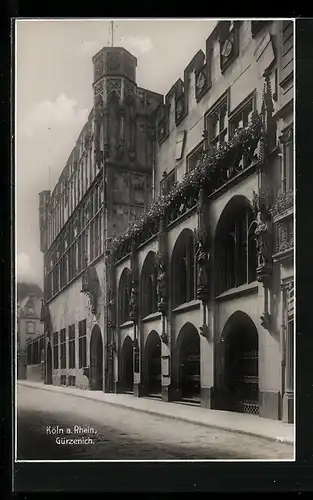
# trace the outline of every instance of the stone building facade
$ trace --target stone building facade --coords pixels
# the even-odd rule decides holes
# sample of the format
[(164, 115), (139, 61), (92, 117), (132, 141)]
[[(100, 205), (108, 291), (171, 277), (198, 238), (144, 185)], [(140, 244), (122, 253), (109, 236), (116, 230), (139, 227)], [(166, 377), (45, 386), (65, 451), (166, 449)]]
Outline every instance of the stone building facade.
[(252, 413), (269, 418), (293, 422), (294, 293), (293, 226), (293, 21), (219, 21), (207, 40), (205, 52), (198, 52), (165, 97), (136, 86), (136, 59), (122, 48), (103, 48), (94, 58), (94, 108), (53, 193), (40, 193), (41, 240), (45, 269), (45, 303), (43, 309), (46, 337), (46, 381), (108, 391), (130, 392), (139, 397), (150, 396), (196, 403), (208, 408)]
[[(18, 379), (32, 378), (30, 365), (36, 364), (40, 363), (41, 357), (44, 362), (44, 354), (40, 351), (44, 350), (44, 345), (41, 341), (41, 345), (37, 345), (37, 341), (41, 336), (43, 339), (43, 325), (41, 321), (41, 305), (42, 297), (35, 294), (30, 294), (18, 303), (17, 320), (17, 375)], [(30, 345), (36, 345), (30, 355)]]

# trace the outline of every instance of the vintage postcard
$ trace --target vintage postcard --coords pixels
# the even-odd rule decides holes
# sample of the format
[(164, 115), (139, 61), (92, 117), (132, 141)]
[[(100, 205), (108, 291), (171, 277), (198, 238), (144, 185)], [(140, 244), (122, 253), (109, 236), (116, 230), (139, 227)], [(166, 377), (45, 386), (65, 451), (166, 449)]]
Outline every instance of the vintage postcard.
[(15, 351), (15, 462), (122, 461), (194, 461), (295, 461), (295, 398), (294, 101), (295, 92), (294, 75), (294, 19), (119, 19), (16, 19), (15, 28), (16, 312)]

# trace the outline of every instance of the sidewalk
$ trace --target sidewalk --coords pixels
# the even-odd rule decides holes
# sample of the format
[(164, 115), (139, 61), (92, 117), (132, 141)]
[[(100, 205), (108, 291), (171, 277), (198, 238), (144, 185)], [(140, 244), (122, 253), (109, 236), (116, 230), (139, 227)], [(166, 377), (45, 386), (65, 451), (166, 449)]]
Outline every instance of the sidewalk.
[(294, 426), (280, 421), (263, 418), (253, 415), (216, 410), (210, 410), (199, 407), (186, 405), (175, 402), (167, 402), (146, 398), (137, 398), (131, 395), (125, 394), (116, 394), (85, 390), (73, 387), (64, 387), (48, 385), (34, 382), (20, 380), (17, 385), (67, 394), (129, 409), (169, 418), (229, 431), (236, 433), (240, 433), (277, 441), (281, 441), (290, 444), (294, 444)]

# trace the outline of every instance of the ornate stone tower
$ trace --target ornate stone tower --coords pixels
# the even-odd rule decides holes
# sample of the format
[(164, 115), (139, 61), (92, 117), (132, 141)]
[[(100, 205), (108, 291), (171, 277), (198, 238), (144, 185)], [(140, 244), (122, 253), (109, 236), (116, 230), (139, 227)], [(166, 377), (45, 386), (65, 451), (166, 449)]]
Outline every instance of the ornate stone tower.
[(105, 47), (93, 57), (94, 71), (94, 117), (95, 139), (95, 155), (97, 164), (100, 169), (104, 165), (106, 184), (107, 221), (106, 236), (110, 237), (124, 230), (129, 224), (152, 200), (153, 144), (153, 113), (162, 100), (162, 95), (139, 88), (136, 83), (136, 73), (137, 59), (124, 48), (116, 47)]

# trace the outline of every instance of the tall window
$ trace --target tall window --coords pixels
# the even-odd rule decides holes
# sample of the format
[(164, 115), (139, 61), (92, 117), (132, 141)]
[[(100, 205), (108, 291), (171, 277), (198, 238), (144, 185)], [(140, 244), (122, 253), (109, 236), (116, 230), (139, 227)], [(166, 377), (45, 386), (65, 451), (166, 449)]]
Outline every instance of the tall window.
[(53, 333), (53, 365), (54, 369), (58, 369), (59, 367), (59, 336), (58, 332), (54, 332), (56, 333)]
[(281, 139), (283, 151), (282, 162), (282, 188), (283, 192), (293, 191), (294, 187), (294, 168), (293, 153), (294, 155), (293, 148), (293, 129), (289, 127), (289, 129), (285, 131)]
[(228, 100), (226, 95), (214, 108), (207, 116), (207, 126), (209, 141), (210, 145), (214, 147), (218, 147), (227, 140), (228, 128)]
[(222, 293), (229, 289), (234, 288), (249, 282), (255, 281), (256, 277), (257, 260), (256, 253), (256, 244), (253, 233), (254, 225), (250, 226), (253, 220), (253, 214), (248, 202), (236, 199), (237, 200), (227, 206), (221, 216), (216, 233), (216, 245), (215, 250), (216, 254), (216, 285), (217, 293)]
[(33, 321), (27, 321), (26, 324), (26, 332), (27, 334), (31, 334), (35, 333), (35, 322)]
[(90, 224), (90, 259), (91, 261), (97, 258), (101, 253), (101, 240), (100, 236), (101, 230), (101, 220), (102, 215), (103, 214), (99, 213)]
[(75, 368), (75, 325), (70, 325), (69, 328), (68, 345), (69, 343), (69, 368)]
[(63, 328), (60, 332), (60, 367), (61, 369), (65, 369), (66, 367), (66, 330), (64, 329)]
[(196, 286), (195, 273), (195, 263), (194, 240), (193, 234), (191, 230), (185, 228), (179, 236), (174, 248), (172, 256), (172, 301), (173, 307), (177, 306), (195, 299)]
[(130, 306), (129, 304), (130, 300), (131, 284), (131, 274), (129, 269), (124, 269), (121, 276), (119, 284), (119, 308), (118, 306), (119, 314), (119, 323), (122, 324), (129, 321), (130, 310)]
[(253, 112), (255, 108), (255, 99), (254, 94), (251, 94), (232, 114), (229, 118), (229, 133), (230, 139), (234, 135), (235, 131), (241, 128), (245, 127), (250, 123)]
[(155, 260), (155, 256), (154, 252), (149, 252), (146, 258), (142, 269), (141, 278), (141, 316), (144, 317), (150, 314), (157, 312), (157, 273)]
[(85, 319), (79, 322), (79, 368), (86, 367), (87, 354), (86, 353), (87, 346), (86, 331), (86, 319)]

